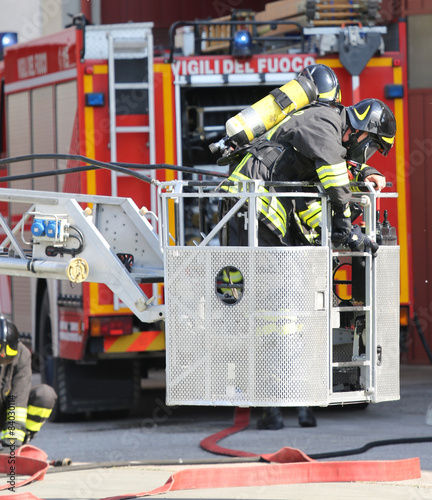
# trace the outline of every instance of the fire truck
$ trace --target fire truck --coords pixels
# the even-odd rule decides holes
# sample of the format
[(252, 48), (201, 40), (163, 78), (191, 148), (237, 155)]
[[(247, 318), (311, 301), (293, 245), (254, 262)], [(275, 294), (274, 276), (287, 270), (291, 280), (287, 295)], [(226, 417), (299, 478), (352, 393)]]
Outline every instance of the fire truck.
[[(369, 96), (385, 101), (395, 113), (398, 129), (395, 145), (388, 157), (373, 165), (385, 175), (399, 194), (398, 198), (385, 200), (386, 220), (397, 230), (400, 247), (401, 326), (406, 327), (412, 298), (408, 206), (408, 178), (405, 174), (404, 160), (407, 155), (406, 104), (406, 36), (404, 23), (398, 23), (387, 37), (385, 26), (376, 29), (359, 27), (346, 35), (349, 57), (359, 60), (358, 55), (371, 50), (369, 39), (378, 34), (380, 43), (364, 62), (364, 68), (344, 67), (334, 42), (345, 28), (329, 30), (301, 29), (301, 36), (268, 38), (253, 54), (231, 50), (233, 36), (227, 36), (228, 50), (221, 54), (213, 50), (208, 28), (212, 21), (177, 23), (170, 30), (171, 51), (154, 55), (151, 23), (133, 23), (113, 25), (87, 25), (78, 17), (72, 26), (57, 34), (8, 47), (1, 64), (2, 157), (26, 157), (25, 161), (9, 162), (2, 187), (69, 194), (84, 206), (82, 195), (102, 196), (105, 201), (110, 197), (130, 197), (152, 227), (157, 227), (159, 214), (155, 185), (126, 175), (121, 171), (94, 168), (79, 172), (76, 168), (83, 165), (82, 157), (129, 167), (160, 182), (176, 179), (209, 179), (209, 170), (222, 174), (227, 171), (215, 164), (217, 159), (208, 146), (225, 134), (225, 122), (238, 112), (294, 78), (306, 65), (322, 62), (334, 69), (341, 83), (343, 104), (348, 105)], [(38, 361), (43, 381), (53, 385), (59, 395), (57, 416), (88, 411), (125, 410), (139, 397), (140, 379), (149, 367), (163, 363), (165, 344), (163, 322), (141, 320), (104, 282), (70, 282), (53, 279), (14, 276), (10, 278), (12, 317), (21, 332), (30, 336), (33, 353)], [(184, 207), (184, 241), (195, 244), (209, 232), (217, 220), (217, 200), (193, 197), (194, 187)], [(135, 256), (134, 237), (116, 222), (116, 211), (106, 209), (106, 229), (122, 263)], [(164, 304), (163, 276), (159, 273), (141, 278), (139, 288), (156, 304)], [(29, 205), (13, 200), (7, 206), (3, 200), (1, 209), (11, 224), (17, 223), (26, 212), (36, 217)], [(24, 241), (30, 241), (35, 230), (28, 218), (21, 228)], [(194, 48), (190, 54), (185, 42), (191, 30), (195, 33)], [(74, 235), (79, 249), (81, 237), (77, 230)], [(180, 29), (183, 33), (183, 43), (177, 43)], [(73, 156), (63, 162), (59, 157), (68, 154)], [(175, 201), (166, 210), (175, 211)], [(53, 217), (54, 227), (62, 222)], [(47, 170), (57, 175), (43, 176)], [(57, 157), (42, 158), (56, 152)], [(124, 250), (126, 238), (130, 247)]]

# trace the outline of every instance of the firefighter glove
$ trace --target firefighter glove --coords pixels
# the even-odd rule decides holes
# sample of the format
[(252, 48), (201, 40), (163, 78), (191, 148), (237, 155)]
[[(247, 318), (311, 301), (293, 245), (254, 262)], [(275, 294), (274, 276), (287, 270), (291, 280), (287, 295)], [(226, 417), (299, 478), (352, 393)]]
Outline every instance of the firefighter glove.
[(350, 217), (345, 214), (341, 211), (334, 213), (332, 225), (333, 227), (331, 238), (332, 243), (337, 246), (345, 245), (349, 237), (352, 229)]
[(374, 258), (380, 246), (363, 233), (358, 225), (353, 225), (351, 232), (345, 244), (353, 251), (362, 252), (366, 251), (370, 249)]

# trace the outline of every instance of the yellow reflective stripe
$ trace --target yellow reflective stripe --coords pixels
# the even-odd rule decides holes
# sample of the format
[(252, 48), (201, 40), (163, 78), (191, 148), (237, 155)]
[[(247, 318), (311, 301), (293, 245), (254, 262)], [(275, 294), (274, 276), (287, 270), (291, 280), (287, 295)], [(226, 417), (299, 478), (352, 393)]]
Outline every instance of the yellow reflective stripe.
[(259, 319), (256, 329), (258, 335), (263, 336), (270, 335), (274, 333), (285, 335), (295, 333), (301, 330), (301, 326), (296, 323), (296, 316), (274, 316), (270, 315)]
[(7, 412), (7, 420), (10, 422), (25, 422), (27, 417), (27, 409), (22, 407), (18, 407), (20, 408), (8, 409)]
[(349, 179), (345, 161), (341, 163), (334, 165), (326, 165), (321, 167), (317, 169), (317, 171), (320, 181), (326, 190), (327, 189), (333, 187), (338, 187), (346, 185), (349, 185)]
[(37, 422), (30, 419), (27, 419), (26, 425), (26, 429), (33, 432), (38, 432), (41, 428), (45, 421), (45, 420), (41, 422)]
[(328, 92), (325, 92), (321, 93), (317, 96), (320, 98), (327, 98), (331, 97), (332, 98), (336, 97), (336, 90), (335, 88)]
[(349, 184), (349, 180), (347, 174), (346, 177), (345, 175), (346, 179), (345, 178), (337, 179), (330, 179), (332, 178), (321, 180), (321, 182), (324, 188), (327, 189), (334, 187), (340, 187)]
[(295, 211), (293, 215), (295, 220), (295, 221), (299, 229), (302, 233), (304, 237), (308, 240), (310, 244), (313, 244), (316, 239), (317, 239), (318, 235), (317, 233), (310, 233), (310, 234), (306, 232), (298, 215)]
[[(252, 156), (252, 155), (249, 154), (245, 156), (245, 157), (236, 168), (230, 176), (228, 180), (231, 181), (250, 181), (251, 179), (244, 175), (239, 172), (243, 165), (245, 160)], [(221, 189), (228, 192), (233, 193), (238, 193), (239, 191), (239, 187), (238, 185), (232, 186), (226, 186), (222, 183)]]
[[(361, 171), (365, 169), (366, 168), (370, 168), (369, 165), (365, 164), (361, 164), (360, 170), (355, 178), (355, 181), (359, 181)], [(355, 186), (350, 183), (350, 190), (353, 192), (360, 192), (361, 190), (359, 186)]]
[(29, 405), (27, 409), (28, 415), (37, 416), (41, 417), (42, 418), (47, 418), (51, 415), (52, 409), (50, 409)]
[(370, 109), (370, 106), (368, 106), (365, 111), (361, 114), (354, 108), (354, 111), (357, 116), (361, 122), (362, 121), (363, 121)]
[[(265, 197), (259, 197), (257, 200), (257, 208), (266, 218), (270, 220), (277, 230), (279, 230), (282, 234), (284, 236), (286, 232), (286, 219), (287, 219), (285, 210), (276, 197), (272, 197), (271, 201)], [(269, 192), (260, 186), (259, 192)]]
[(17, 423), (22, 423), (22, 424), (26, 422), (27, 416), (18, 416), (20, 417), (15, 416), (15, 417), (8, 419), (8, 421), (10, 424)]
[(312, 228), (315, 229), (320, 225), (322, 217), (322, 208), (320, 202), (312, 202), (307, 209), (299, 212), (299, 215), (302, 221)]
[[(273, 211), (277, 213), (280, 218), (281, 218), (283, 223), (286, 224), (287, 216), (286, 217), (286, 212), (283, 206), (279, 201), (276, 196), (272, 196), (271, 199), (270, 199), (266, 197), (261, 197), (257, 200), (261, 200), (265, 203), (263, 204), (268, 204), (269, 208), (272, 208)], [(259, 186), (258, 191), (258, 192), (263, 193), (268, 193), (270, 192), (263, 187), (264, 186)]]
[[(222, 279), (222, 281), (228, 285), (231, 284), (237, 284), (242, 282), (243, 278), (242, 274), (238, 271), (229, 271), (229, 273), (228, 274), (224, 268)], [(225, 287), (220, 289), (222, 293), (227, 294), (232, 294), (235, 289), (233, 288)]]
[(323, 176), (327, 175), (331, 175), (333, 176), (338, 175), (347, 174), (347, 170), (346, 163), (345, 161), (341, 162), (342, 163), (331, 165), (322, 165), (324, 166), (317, 168), (317, 172), (320, 178)]
[(234, 283), (238, 283), (242, 281), (242, 274), (238, 271), (233, 271), (235, 272), (230, 271), (228, 275), (224, 269), (223, 274), (223, 281), (225, 282)]
[(5, 430), (5, 432), (1, 439), (7, 439), (18, 440), (22, 442), (24, 441), (26, 435), (25, 431), (14, 429), (16, 430)]
[[(285, 209), (276, 196), (272, 196), (271, 200), (267, 197), (257, 197), (257, 207), (258, 211), (272, 223), (278, 231), (280, 231), (283, 237), (286, 233), (287, 216)], [(241, 165), (240, 163), (239, 165), (230, 176), (228, 180), (239, 182), (244, 181), (248, 181), (252, 180), (238, 171)], [(222, 189), (231, 193), (239, 193), (239, 186), (222, 186)], [(258, 193), (263, 193), (267, 194), (270, 192), (262, 186), (258, 186)]]
[(7, 343), (6, 348), (6, 355), (10, 356), (14, 356), (16, 355), (18, 351), (17, 350), (13, 350)]
[(382, 136), (381, 135), (381, 139), (385, 142), (390, 143), (388, 144), (393, 144), (394, 142), (395, 137), (394, 139), (394, 137), (390, 138), (389, 138)]

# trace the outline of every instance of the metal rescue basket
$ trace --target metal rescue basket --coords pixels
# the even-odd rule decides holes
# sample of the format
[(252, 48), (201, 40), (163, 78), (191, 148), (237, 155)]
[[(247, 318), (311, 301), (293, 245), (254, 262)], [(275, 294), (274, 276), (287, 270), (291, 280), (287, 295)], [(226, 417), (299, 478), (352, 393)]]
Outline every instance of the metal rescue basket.
[[(377, 257), (373, 259), (369, 252), (355, 252), (332, 248), (330, 241), (330, 207), (327, 196), (321, 187), (294, 191), (302, 183), (284, 183), (291, 191), (277, 196), (322, 198), (323, 220), (320, 246), (257, 247), (257, 199), (260, 187), (267, 185), (259, 181), (242, 182), (238, 194), (222, 193), (215, 188), (216, 183), (185, 181), (171, 181), (159, 185), (160, 238), (164, 256), (167, 375), (167, 404), (174, 405), (282, 406), (320, 406), (356, 402), (378, 402), (399, 399), (399, 247), (395, 245), (380, 246)], [(235, 205), (212, 230), (193, 246), (186, 246), (182, 224), (182, 207), (187, 197), (198, 197), (200, 201), (225, 197), (234, 198)], [(215, 241), (219, 231), (241, 207), (245, 212), (249, 228), (249, 247), (219, 246)], [(366, 234), (376, 237), (376, 211), (378, 198), (396, 198), (397, 194), (376, 192), (369, 183), (366, 192), (353, 194), (353, 200), (362, 205)], [(175, 240), (169, 233), (170, 222), (175, 224)], [(351, 291), (347, 297), (341, 296), (343, 287)]]

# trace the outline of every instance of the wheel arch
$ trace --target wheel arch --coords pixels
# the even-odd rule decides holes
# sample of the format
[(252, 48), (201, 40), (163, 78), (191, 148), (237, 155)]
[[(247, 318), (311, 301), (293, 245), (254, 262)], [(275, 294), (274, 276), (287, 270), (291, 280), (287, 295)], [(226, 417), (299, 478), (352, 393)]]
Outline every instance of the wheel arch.
[(53, 342), (54, 355), (58, 356), (58, 316), (56, 296), (57, 296), (57, 281), (55, 280), (38, 279), (36, 284), (35, 297), (35, 310), (34, 314), (35, 348), (36, 352), (40, 352), (41, 348), (41, 340), (40, 323), (42, 308), (42, 303), (45, 293), (48, 293), (48, 297), (50, 308), (50, 314)]

